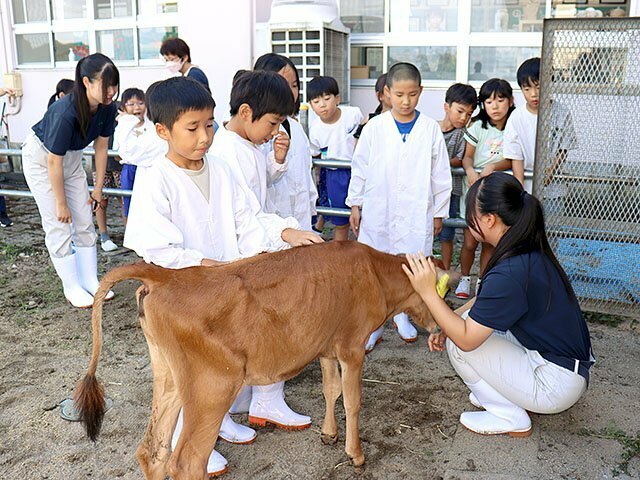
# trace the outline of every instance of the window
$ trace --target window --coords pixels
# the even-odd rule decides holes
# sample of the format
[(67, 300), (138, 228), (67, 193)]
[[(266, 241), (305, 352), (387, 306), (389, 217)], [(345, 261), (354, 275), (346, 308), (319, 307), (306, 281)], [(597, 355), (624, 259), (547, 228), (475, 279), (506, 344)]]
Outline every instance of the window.
[(454, 81), (456, 77), (456, 47), (424, 47), (420, 46), (400, 47), (389, 47), (388, 58), (388, 68), (399, 62), (410, 62), (417, 66), (420, 71), (423, 80), (449, 80)]
[(162, 40), (178, 35), (177, 22), (178, 0), (11, 0), (18, 67), (34, 67), (39, 66), (50, 67), (56, 64), (70, 64), (92, 53), (100, 52), (122, 64), (154, 64), (160, 62), (159, 51)]
[(385, 17), (384, 13), (385, 9), (384, 0), (340, 0), (340, 13), (343, 24), (351, 29), (351, 33), (384, 33), (385, 29)]
[[(569, 0), (341, 0), (341, 20), (352, 29), (351, 42), (351, 82), (353, 86), (371, 87), (377, 77), (395, 63), (403, 61), (415, 64), (422, 73), (423, 85), (441, 88), (454, 82), (472, 82), (476, 87), (484, 80), (493, 77), (506, 78), (517, 88), (515, 75), (518, 67), (527, 58), (540, 55), (543, 19), (551, 14), (547, 7), (553, 5), (559, 7)], [(601, 0), (601, 2), (626, 2), (630, 0)], [(591, 4), (599, 0), (579, 0)]]
[(469, 55), (469, 80), (481, 82), (490, 78), (502, 78), (511, 82), (515, 82), (517, 69), (520, 64), (525, 60), (532, 57), (540, 56), (540, 48), (534, 47), (471, 47)]
[(457, 0), (397, 0), (390, 3), (390, 31), (395, 32), (432, 32), (457, 31), (458, 5)]

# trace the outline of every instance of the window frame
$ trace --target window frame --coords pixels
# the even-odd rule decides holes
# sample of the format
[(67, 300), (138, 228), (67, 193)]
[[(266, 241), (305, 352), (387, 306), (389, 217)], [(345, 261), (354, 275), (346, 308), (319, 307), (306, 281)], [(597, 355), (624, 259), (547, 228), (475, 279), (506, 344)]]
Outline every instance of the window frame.
[[(132, 0), (132, 15), (127, 17), (117, 17), (102, 19), (95, 18), (94, 0), (84, 0), (86, 8), (86, 17), (82, 18), (57, 20), (53, 19), (52, 3), (46, 0), (47, 21), (15, 23), (14, 16), (14, 1), (22, 1), (24, 9), (24, 0), (8, 1), (9, 9), (8, 13), (11, 22), (14, 63), (17, 70), (39, 70), (57, 68), (74, 68), (77, 61), (55, 61), (55, 42), (54, 38), (57, 33), (78, 32), (86, 32), (90, 53), (97, 53), (97, 38), (98, 32), (108, 30), (132, 30), (134, 59), (128, 60), (113, 60), (117, 66), (163, 66), (163, 61), (158, 53), (158, 58), (140, 59), (140, 39), (139, 30), (149, 28), (178, 28), (178, 12), (162, 13), (151, 15), (140, 15), (138, 11), (138, 4), (137, 0)], [(21, 62), (17, 51), (17, 36), (26, 34), (47, 34), (49, 43), (49, 62)], [(113, 0), (111, 3), (113, 12)], [(24, 18), (28, 20), (26, 13)]]

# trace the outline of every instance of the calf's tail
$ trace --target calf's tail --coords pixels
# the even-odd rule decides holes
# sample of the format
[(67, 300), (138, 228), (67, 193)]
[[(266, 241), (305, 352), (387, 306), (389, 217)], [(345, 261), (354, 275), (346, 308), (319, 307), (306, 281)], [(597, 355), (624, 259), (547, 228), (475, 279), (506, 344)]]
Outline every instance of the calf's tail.
[(103, 387), (95, 377), (102, 346), (102, 313), (105, 296), (116, 283), (128, 279), (135, 279), (143, 282), (147, 290), (151, 290), (153, 285), (161, 282), (164, 273), (162, 268), (143, 262), (138, 262), (113, 269), (104, 276), (94, 297), (92, 317), (93, 351), (88, 370), (84, 378), (78, 382), (74, 394), (74, 401), (80, 415), (80, 420), (83, 424), (90, 439), (96, 441), (102, 425), (106, 405)]

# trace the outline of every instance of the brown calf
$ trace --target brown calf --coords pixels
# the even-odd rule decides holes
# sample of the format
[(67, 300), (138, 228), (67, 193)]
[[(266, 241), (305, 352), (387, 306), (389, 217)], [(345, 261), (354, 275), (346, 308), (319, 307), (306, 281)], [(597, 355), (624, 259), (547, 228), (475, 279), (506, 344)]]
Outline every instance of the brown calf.
[[(365, 353), (364, 346), (369, 334), (395, 314), (406, 311), (418, 325), (427, 328), (435, 326), (429, 311), (411, 286), (401, 267), (405, 258), (382, 253), (357, 242), (330, 242), (255, 257), (216, 267), (195, 267), (178, 270), (169, 270), (141, 262), (117, 268), (106, 274), (95, 297), (93, 313), (93, 352), (87, 375), (78, 385), (75, 398), (89, 437), (95, 441), (100, 429), (104, 412), (104, 393), (95, 376), (102, 343), (101, 321), (104, 296), (115, 283), (125, 279), (137, 279), (144, 283), (137, 292), (140, 321), (148, 343), (154, 378), (152, 413), (146, 433), (137, 451), (137, 456), (146, 478), (162, 480), (168, 473), (176, 480), (206, 478), (207, 459), (215, 444), (223, 416), (243, 385), (265, 385), (292, 378), (316, 358), (320, 358), (326, 409), (322, 430), (323, 443), (335, 443), (338, 433), (334, 404), (343, 392), (346, 415), (346, 451), (357, 469), (362, 469), (365, 461), (360, 442), (358, 425), (361, 400), (361, 375)], [(173, 456), (168, 448), (181, 404), (184, 408), (184, 426)]]

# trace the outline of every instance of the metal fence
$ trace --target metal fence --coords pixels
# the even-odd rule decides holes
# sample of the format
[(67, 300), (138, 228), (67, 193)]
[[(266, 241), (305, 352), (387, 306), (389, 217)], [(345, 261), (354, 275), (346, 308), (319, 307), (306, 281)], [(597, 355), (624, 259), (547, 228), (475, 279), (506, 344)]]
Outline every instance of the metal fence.
[[(351, 168), (350, 162), (339, 160), (327, 159), (323, 160), (319, 159), (313, 159), (313, 165), (317, 167), (346, 168)], [(21, 149), (0, 148), (0, 156), (8, 156), (13, 158), (12, 163), (14, 167), (18, 166), (17, 170), (21, 170), (21, 159), (22, 153)], [(350, 210), (348, 209), (318, 206), (317, 209), (318, 214), (345, 217), (350, 217)], [(0, 195), (19, 197), (32, 197), (31, 191), (26, 190), (6, 189), (0, 188)], [(455, 228), (466, 228), (466, 223), (464, 219), (460, 218), (448, 218), (443, 221), (444, 226)], [(111, 196), (131, 196), (132, 190), (113, 189), (103, 188), (103, 194)], [(456, 176), (464, 176), (466, 172), (461, 168), (451, 168), (452, 175)], [(91, 160), (95, 153), (94, 149), (84, 149), (85, 156)], [(88, 176), (91, 176), (92, 164), (90, 160), (85, 166), (88, 172)], [(114, 150), (108, 150), (108, 156), (113, 157), (118, 156), (118, 152)], [(530, 174), (526, 171), (525, 176), (530, 179)], [(88, 190), (93, 191), (93, 187), (91, 185)]]
[(549, 240), (572, 283), (583, 309), (640, 318), (640, 18), (607, 19), (545, 19), (542, 52), (540, 109), (539, 113), (534, 182), (534, 194), (543, 200)]

